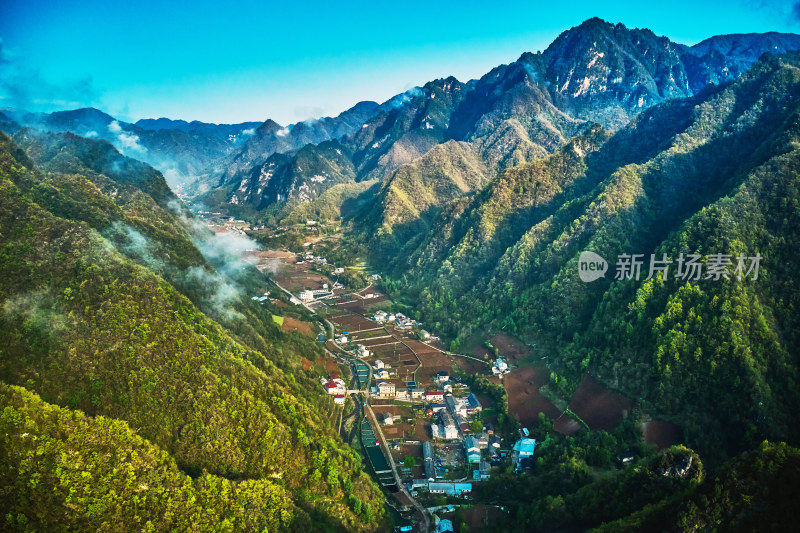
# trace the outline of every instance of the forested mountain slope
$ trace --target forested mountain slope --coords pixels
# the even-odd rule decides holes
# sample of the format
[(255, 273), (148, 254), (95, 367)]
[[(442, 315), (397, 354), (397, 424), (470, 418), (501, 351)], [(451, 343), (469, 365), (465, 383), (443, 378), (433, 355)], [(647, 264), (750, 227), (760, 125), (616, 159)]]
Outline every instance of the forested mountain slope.
[[(122, 518), (138, 515), (144, 528), (179, 528), (201, 514), (217, 525), (239, 529), (371, 530), (380, 527), (383, 498), (360, 466), (360, 459), (342, 444), (327, 418), (331, 405), (299, 364), (300, 353), (313, 357), (318, 348), (294, 335), (282, 334), (274, 325), (268, 312), (255, 303), (226, 319), (232, 330), (209, 318), (168, 280), (181, 269), (162, 267), (163, 277), (147, 264), (151, 261), (114, 231), (120, 224), (138, 229), (136, 218), (171, 218), (177, 235), (154, 250), (163, 263), (189, 265), (213, 274), (213, 267), (194, 245), (190, 231), (178, 229), (185, 225), (144, 191), (100, 173), (44, 173), (4, 134), (0, 139), (0, 301), (0, 374), (3, 404), (1, 508), (9, 528), (115, 527)], [(69, 151), (70, 137), (51, 140)], [(37, 154), (48, 151), (31, 140), (30, 152)], [(147, 239), (160, 243), (157, 233)], [(189, 293), (201, 306), (203, 299)]]
[[(751, 447), (764, 438), (796, 440), (800, 436), (791, 421), (800, 401), (797, 391), (798, 346), (796, 312), (799, 295), (790, 270), (798, 256), (798, 190), (800, 57), (793, 55), (765, 57), (738, 80), (690, 99), (670, 101), (649, 109), (612, 137), (597, 126), (548, 158), (507, 170), (473, 198), (461, 200), (439, 215), (420, 245), (404, 249), (401, 255), (375, 259), (393, 265), (388, 287), (400, 294), (415, 294), (426, 323), (460, 341), (475, 331), (504, 329), (552, 352), (551, 368), (573, 380), (589, 370), (614, 386), (688, 425), (692, 443), (707, 452), (735, 452)], [(740, 256), (763, 257), (759, 279), (675, 279), (676, 260), (680, 254), (729, 254), (731, 275)], [(592, 284), (578, 278), (578, 255), (587, 249), (596, 252), (610, 262), (610, 274)], [(618, 255), (637, 253), (645, 257), (642, 279), (612, 279)], [(673, 259), (672, 275), (646, 280), (651, 253)]]

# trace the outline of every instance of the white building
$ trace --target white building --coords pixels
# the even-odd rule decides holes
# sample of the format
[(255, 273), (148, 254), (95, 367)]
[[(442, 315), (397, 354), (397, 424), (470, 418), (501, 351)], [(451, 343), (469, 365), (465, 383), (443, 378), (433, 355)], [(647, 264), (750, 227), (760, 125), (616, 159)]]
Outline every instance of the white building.
[(450, 394), (445, 397), (445, 402), (447, 405), (450, 412), (453, 416), (458, 415), (465, 417), (468, 415), (467, 410), (464, 398), (459, 398)]
[(494, 375), (502, 375), (509, 372), (508, 366), (506, 362), (503, 357), (498, 357), (493, 364), (492, 371)]
[(310, 290), (305, 290), (301, 292), (300, 291), (299, 297), (301, 301), (306, 302), (314, 300), (314, 292)]
[(347, 391), (344, 385), (333, 381), (328, 381), (324, 386), (327, 393), (331, 395), (336, 395), (343, 394)]
[(377, 381), (378, 396), (383, 397), (395, 397), (395, 384), (389, 381), (388, 381), (382, 379)]
[(440, 422), (438, 426), (439, 434), (437, 435), (439, 438), (450, 439), (458, 439), (458, 429), (451, 415), (445, 410), (441, 410), (438, 414)]

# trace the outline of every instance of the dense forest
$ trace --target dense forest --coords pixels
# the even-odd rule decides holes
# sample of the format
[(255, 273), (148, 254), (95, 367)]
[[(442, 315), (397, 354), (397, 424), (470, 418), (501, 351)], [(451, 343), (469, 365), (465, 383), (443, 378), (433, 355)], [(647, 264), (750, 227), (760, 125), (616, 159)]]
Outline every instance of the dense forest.
[[(797, 259), (799, 215), (797, 199), (799, 56), (766, 56), (739, 79), (688, 99), (670, 100), (641, 113), (626, 127), (612, 135), (597, 125), (572, 140), (552, 156), (507, 169), (479, 193), (456, 200), (435, 219), (431, 230), (408, 241), (402, 249), (376, 235), (371, 248), (376, 263), (392, 265), (385, 286), (391, 293), (418, 301), (421, 318), (435, 330), (445, 332), (455, 350), (476, 332), (502, 329), (553, 354), (547, 361), (557, 378), (556, 387), (566, 396), (587, 371), (639, 401), (645, 410), (687, 426), (690, 443), (716, 464), (769, 438), (797, 442), (798, 374), (798, 291), (790, 270)], [(677, 261), (679, 254), (699, 254), (705, 267), (711, 254), (727, 254), (730, 276), (715, 279), (681, 279), (675, 276), (677, 265), (648, 279), (649, 259), (639, 279), (613, 279), (615, 257), (637, 253)], [(577, 258), (583, 250), (595, 251), (610, 262), (611, 274), (592, 284), (582, 282), (577, 275)], [(733, 275), (739, 256), (762, 256), (758, 280)]]
[[(179, 529), (190, 523), (211, 524), (223, 529), (373, 530), (383, 521), (383, 497), (361, 468), (361, 459), (340, 441), (327, 417), (332, 407), (299, 364), (300, 355), (315, 357), (319, 348), (295, 335), (280, 333), (267, 311), (241, 294), (209, 294), (228, 277), (212, 265), (215, 255), (200, 253), (205, 238), (175, 201), (158, 172), (120, 156), (109, 144), (62, 134), (33, 135), (22, 130), (17, 135), (27, 154), (4, 134), (0, 140), (0, 273), (0, 346), (0, 377), (3, 383), (2, 508), (6, 527), (22, 530), (110, 529), (122, 521), (150, 530)], [(223, 288), (242, 292), (258, 273), (254, 269)], [(39, 170), (31, 159), (39, 160), (48, 171)]]

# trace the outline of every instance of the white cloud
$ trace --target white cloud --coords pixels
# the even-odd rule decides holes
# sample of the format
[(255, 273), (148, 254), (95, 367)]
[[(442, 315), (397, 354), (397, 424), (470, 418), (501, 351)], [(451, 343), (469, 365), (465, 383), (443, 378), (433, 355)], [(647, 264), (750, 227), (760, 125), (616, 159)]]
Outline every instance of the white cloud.
[(113, 143), (117, 149), (121, 151), (125, 155), (139, 155), (147, 152), (147, 149), (139, 143), (140, 139), (138, 136), (132, 133), (124, 132), (118, 121), (112, 121), (108, 126), (108, 130), (115, 135), (115, 139)]

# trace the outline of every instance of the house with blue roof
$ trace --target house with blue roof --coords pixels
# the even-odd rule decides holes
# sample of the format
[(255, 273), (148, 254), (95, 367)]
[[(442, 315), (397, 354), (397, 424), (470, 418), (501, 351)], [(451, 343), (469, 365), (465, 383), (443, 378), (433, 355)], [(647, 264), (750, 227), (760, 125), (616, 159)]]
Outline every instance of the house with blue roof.
[(535, 450), (536, 440), (526, 437), (524, 437), (517, 441), (512, 448), (512, 463), (517, 471), (529, 465)]
[(469, 463), (472, 464), (479, 464), (481, 460), (481, 456), (480, 447), (477, 439), (472, 436), (469, 436), (464, 439), (466, 456)]

